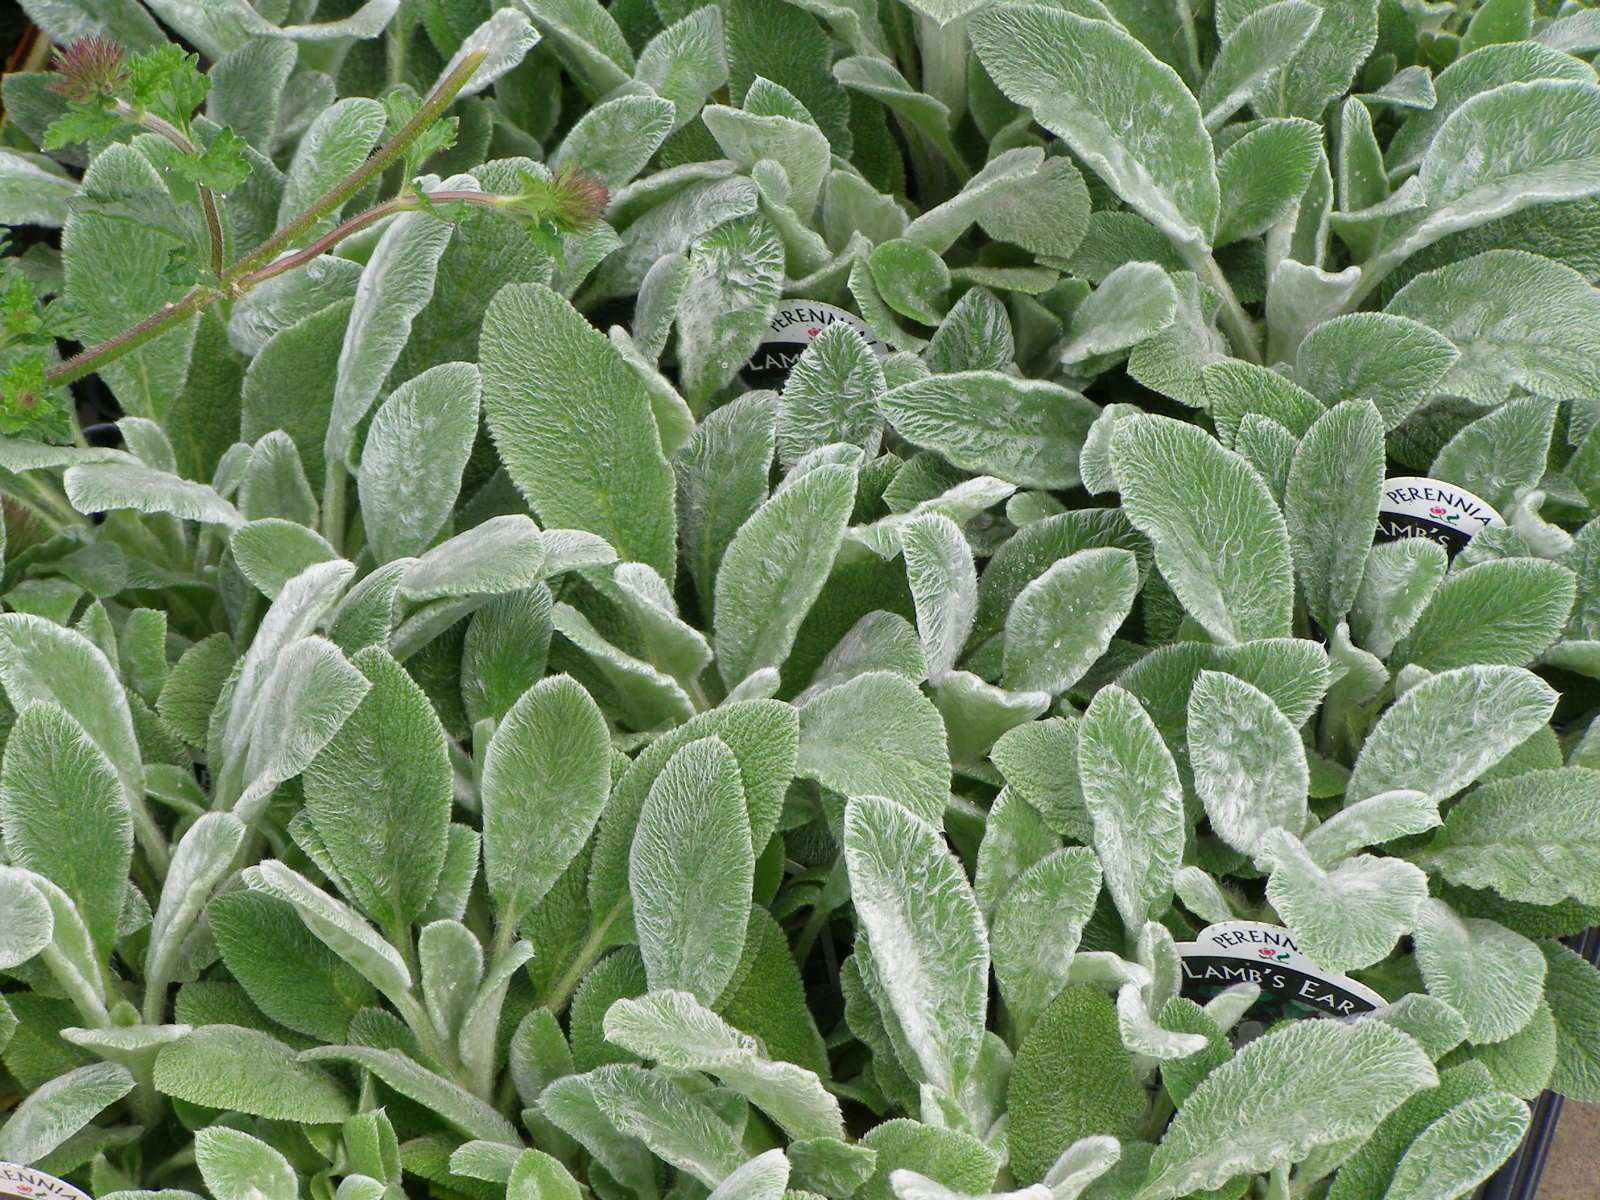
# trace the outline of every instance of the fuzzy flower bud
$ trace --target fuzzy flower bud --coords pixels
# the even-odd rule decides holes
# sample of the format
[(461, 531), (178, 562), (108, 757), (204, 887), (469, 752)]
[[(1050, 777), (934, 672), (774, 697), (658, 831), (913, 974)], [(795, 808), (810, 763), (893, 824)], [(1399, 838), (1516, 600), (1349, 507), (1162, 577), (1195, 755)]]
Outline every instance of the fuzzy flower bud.
[(526, 173), (521, 173), (522, 190), (516, 194), (499, 197), (495, 207), (558, 233), (583, 232), (593, 225), (603, 212), (609, 201), (608, 190), (600, 179), (589, 172), (563, 167), (548, 180), (538, 179)]
[(64, 50), (57, 50), (51, 66), (60, 77), (48, 86), (75, 102), (88, 103), (100, 97), (112, 97), (130, 79), (123, 48), (117, 43), (95, 36), (76, 39)]
[(585, 229), (599, 219), (611, 199), (604, 183), (594, 174), (564, 166), (556, 174), (550, 184), (550, 190), (560, 217), (580, 229)]

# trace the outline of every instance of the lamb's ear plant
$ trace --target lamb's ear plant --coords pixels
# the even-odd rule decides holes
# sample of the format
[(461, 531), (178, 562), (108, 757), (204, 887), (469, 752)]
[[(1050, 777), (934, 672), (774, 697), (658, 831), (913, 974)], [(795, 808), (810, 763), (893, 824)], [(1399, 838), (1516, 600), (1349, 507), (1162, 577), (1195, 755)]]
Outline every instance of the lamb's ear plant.
[[(600, 1200), (1181, 1200), (1416, 1200), (1466, 1195), (1518, 1146), (1541, 1090), (1600, 1101), (1600, 973), (1557, 940), (1600, 922), (1600, 292), (1600, 96), (1590, 11), (1339, 0), (1220, 1), (1203, 19), (1156, 20), (1136, 5), (557, 2), (29, 3), (60, 62), (5, 79), (0, 216), (29, 229), (3, 267), (0, 641), (0, 1154), (114, 1198)], [(1202, 988), (1187, 944), (1223, 922), (1273, 927), (1368, 1012), (1262, 993), (1259, 969)], [(1501, 516), (1454, 553), (1423, 537), (1374, 545), (1387, 476), (1425, 474)], [(118, 418), (83, 428), (73, 398)]]

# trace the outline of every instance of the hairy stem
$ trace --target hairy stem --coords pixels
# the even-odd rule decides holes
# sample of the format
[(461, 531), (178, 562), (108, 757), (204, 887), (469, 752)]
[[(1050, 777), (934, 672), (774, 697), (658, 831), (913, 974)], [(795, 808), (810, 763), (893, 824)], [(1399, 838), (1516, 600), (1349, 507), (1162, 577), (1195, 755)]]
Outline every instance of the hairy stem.
[(1384, 281), (1387, 277), (1405, 258), (1405, 254), (1397, 255), (1379, 253), (1361, 265), (1360, 280), (1341, 311), (1348, 313), (1357, 311), (1365, 301)]
[(351, 217), (300, 250), (280, 256), (265, 265), (236, 278), (231, 285), (236, 292), (246, 291), (264, 281), (310, 262), (346, 238), (386, 217), (407, 211), (426, 211), (428, 207), (452, 203), (463, 203), (483, 207), (497, 207), (504, 198), (495, 194), (469, 190), (442, 190), (433, 192), (395, 197)]
[[(428, 205), (458, 202), (493, 207), (502, 199), (489, 193), (448, 190), (392, 199), (354, 216), (301, 250), (275, 259), (259, 268), (233, 278), (227, 285), (231, 295), (239, 296), (268, 279), (309, 262), (349, 236), (396, 212), (422, 210)], [(74, 355), (46, 372), (47, 383), (62, 386), (93, 372), (159, 336), (179, 322), (206, 309), (225, 295), (216, 288), (203, 286), (196, 288), (177, 303), (167, 306), (114, 337)]]
[[(200, 151), (183, 132), (161, 117), (118, 100), (112, 105), (118, 116), (164, 138), (187, 156), (197, 157)], [(207, 185), (196, 182), (196, 186), (208, 231), (210, 268), (214, 276), (220, 278), (224, 267), (225, 257), (224, 238), (214, 194)]]
[(960, 121), (967, 109), (968, 31), (970, 19), (962, 17), (942, 25), (934, 19), (919, 15), (916, 19), (916, 38), (921, 59), (923, 90), (941, 101), (949, 111), (952, 124)]
[(41, 960), (88, 1026), (95, 1028), (109, 1028), (112, 1022), (102, 996), (98, 994), (94, 985), (52, 944), (39, 953)]
[(151, 868), (158, 879), (165, 880), (171, 863), (171, 852), (166, 837), (142, 795), (137, 804), (132, 806), (132, 819), (136, 841), (145, 854)]
[(412, 993), (398, 993), (388, 997), (418, 1040), (419, 1048), (425, 1058), (432, 1061), (437, 1071), (448, 1076), (456, 1076), (460, 1067), (459, 1057), (442, 1032), (438, 1029), (420, 1001)]
[(593, 928), (589, 936), (565, 971), (549, 988), (540, 1000), (541, 1005), (558, 1015), (566, 1005), (584, 975), (608, 946), (611, 927), (621, 914), (623, 906), (628, 902), (625, 898), (618, 902), (600, 923)]
[(55, 386), (68, 384), (97, 370), (166, 332), (171, 327), (203, 310), (222, 295), (214, 288), (200, 285), (175, 304), (169, 304), (112, 338), (79, 352), (46, 372), (46, 382)]
[[(46, 372), (47, 384), (63, 386), (97, 370), (166, 332), (173, 326), (208, 307), (225, 294), (242, 295), (241, 282), (297, 240), (325, 216), (334, 211), (397, 158), (416, 137), (444, 111), (484, 59), (486, 50), (471, 54), (436, 87), (409, 122), (354, 171), (336, 184), (328, 193), (225, 271), (221, 269), (221, 223), (214, 225), (213, 256), (224, 291), (206, 286), (196, 287), (181, 300), (158, 310), (123, 332), (68, 359)], [(128, 107), (136, 121), (193, 154), (193, 144), (177, 129), (161, 119)], [(208, 222), (215, 216), (214, 202)]]
[(1220, 295), (1222, 304), (1220, 316), (1222, 325), (1235, 354), (1248, 362), (1259, 364), (1264, 360), (1259, 333), (1253, 320), (1245, 311), (1232, 287), (1211, 253), (1203, 247), (1194, 245), (1181, 245), (1179, 249), (1187, 265), (1196, 272), (1200, 281)]
[(482, 62), (488, 51), (480, 50), (466, 57), (432, 92), (409, 121), (359, 167), (337, 183), (322, 197), (227, 270), (224, 281), (235, 280), (269, 261), (296, 241), (319, 221), (336, 210), (370, 180), (399, 158), (412, 141), (441, 115)]
[(343, 555), (346, 514), (347, 472), (343, 463), (337, 456), (329, 456), (326, 460), (322, 507), (322, 535), (336, 553)]

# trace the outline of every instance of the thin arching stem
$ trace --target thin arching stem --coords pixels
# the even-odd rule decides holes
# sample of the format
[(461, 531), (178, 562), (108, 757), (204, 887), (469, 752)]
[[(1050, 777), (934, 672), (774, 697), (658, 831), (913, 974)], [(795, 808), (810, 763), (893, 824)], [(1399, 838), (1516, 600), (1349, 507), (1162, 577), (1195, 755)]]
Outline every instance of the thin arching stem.
[[(119, 100), (112, 105), (118, 116), (164, 138), (186, 155), (193, 157), (198, 155), (198, 149), (184, 133), (165, 119)], [(206, 184), (195, 182), (208, 233), (211, 272), (220, 279), (224, 268), (225, 256), (224, 237), (214, 193)]]
[[(214, 258), (222, 288), (200, 285), (174, 304), (169, 304), (124, 331), (63, 361), (46, 372), (46, 382), (54, 387), (68, 384), (93, 372), (164, 333), (187, 318), (201, 312), (225, 294), (236, 295), (271, 275), (256, 276), (250, 285), (241, 286), (245, 278), (269, 263), (403, 154), (407, 146), (446, 109), (482, 61), (486, 52), (480, 51), (466, 57), (432, 92), (409, 122), (354, 171), (345, 177), (320, 199), (225, 271), (220, 264), (221, 230), (219, 221), (214, 227)], [(195, 148), (179, 130), (159, 118), (130, 109), (128, 117), (191, 153)], [(213, 203), (207, 222), (216, 216)], [(202, 186), (202, 204), (209, 191)]]

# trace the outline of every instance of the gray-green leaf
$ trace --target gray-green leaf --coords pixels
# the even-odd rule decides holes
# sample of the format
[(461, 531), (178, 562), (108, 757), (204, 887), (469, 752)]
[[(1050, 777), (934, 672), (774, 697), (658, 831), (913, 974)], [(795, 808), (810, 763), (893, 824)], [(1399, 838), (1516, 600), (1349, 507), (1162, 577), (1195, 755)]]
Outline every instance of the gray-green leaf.
[(489, 742), (483, 765), (482, 794), (485, 877), (502, 921), (513, 927), (550, 890), (589, 838), (610, 791), (610, 743), (604, 717), (586, 691), (568, 676), (549, 677), (528, 689), (509, 711)]
[(654, 989), (639, 999), (621, 999), (612, 1004), (604, 1018), (606, 1040), (673, 1070), (708, 1072), (772, 1116), (793, 1139), (844, 1137), (841, 1109), (813, 1071), (769, 1058), (756, 1038), (737, 1029), (686, 992)]
[(1135, 1195), (1135, 1200), (1173, 1200), (1198, 1190), (1220, 1187), (1233, 1177), (1300, 1162), (1319, 1147), (1367, 1137), (1388, 1113), (1417, 1091), (1436, 1084), (1437, 1074), (1419, 1044), (1398, 1030), (1371, 1020), (1348, 1025), (1332, 1021), (1301, 1021), (1288, 1024), (1247, 1045), (1203, 1080), (1167, 1131), (1152, 1160), (1150, 1180)]
[(1298, 835), (1306, 824), (1309, 774), (1304, 747), (1294, 727), (1266, 694), (1246, 682), (1222, 672), (1201, 670), (1188, 697), (1187, 745), (1196, 788), (1216, 835), (1239, 852), (1253, 856), (1260, 853), (1266, 834), (1277, 827)]
[(1097, 692), (1078, 728), (1078, 770), (1084, 801), (1093, 823), (1093, 839), (1105, 876), (1105, 884), (1127, 929), (1135, 930), (1164, 913), (1171, 901), (1173, 879), (1181, 862), (1186, 829), (1182, 793), (1176, 766), (1150, 717), (1132, 694), (1113, 684)]
[(366, 532), (380, 562), (422, 554), (450, 517), (477, 428), (480, 386), (478, 367), (467, 363), (447, 363), (432, 368), (406, 381), (387, 398), (374, 417), (362, 450), (357, 482)]
[(1595, 357), (1600, 353), (1600, 293), (1572, 268), (1521, 250), (1493, 249), (1412, 278), (1390, 301), (1386, 311), (1424, 323), (1450, 340), (1460, 350), (1460, 358), (1440, 381), (1443, 389), (1484, 406), (1500, 403), (1514, 384), (1540, 397), (1572, 400), (1592, 393), (1600, 376)]
[(186, 1102), (278, 1120), (318, 1124), (339, 1122), (351, 1114), (351, 1105), (343, 1089), (323, 1071), (298, 1060), (291, 1049), (269, 1034), (240, 1026), (220, 1024), (198, 1027), (181, 1040), (165, 1047), (155, 1060), (154, 1083), (158, 1090)]
[(1528, 665), (1557, 638), (1565, 626), (1577, 593), (1573, 572), (1558, 564), (1537, 558), (1508, 558), (1486, 561), (1448, 575), (1429, 598), (1416, 621), (1392, 653), (1395, 667), (1412, 662), (1433, 672), (1475, 664)]
[(1348, 400), (1367, 399), (1375, 405), (1387, 429), (1394, 427), (1431, 393), (1461, 357), (1461, 352), (1445, 335), (1423, 323), (1395, 313), (1362, 312), (1337, 316), (1314, 327), (1301, 342), (1296, 354), (1296, 380), (1330, 407)]
[(813, 469), (762, 505), (740, 528), (724, 555), (716, 576), (715, 639), (718, 667), (727, 686), (734, 686), (756, 670), (783, 665), (805, 616), (826, 582), (843, 539), (855, 498), (856, 472), (848, 465), (833, 463)]
[(937, 710), (915, 683), (889, 671), (869, 671), (813, 697), (799, 709), (800, 744), (795, 771), (844, 796), (878, 795), (896, 801), (933, 826), (942, 826), (944, 809), (949, 797), (949, 762), (944, 724)]
[(1006, 618), (1004, 639), (1004, 678), (1007, 688), (1060, 694), (1073, 687), (1106, 651), (1113, 636), (1129, 613), (1140, 584), (1136, 556), (1126, 548), (1086, 548), (1058, 561), (1021, 590)]
[(125, 1067), (109, 1062), (100, 1062), (69, 1071), (45, 1082), (27, 1095), (0, 1128), (0, 1160), (24, 1165), (38, 1162), (89, 1123), (97, 1114), (132, 1090), (135, 1080)]
[(1418, 905), (1427, 897), (1427, 878), (1420, 869), (1402, 859), (1360, 855), (1345, 859), (1331, 870), (1323, 871), (1294, 836), (1278, 829), (1265, 838), (1259, 858), (1273, 866), (1266, 890), (1268, 900), (1305, 945), (1307, 954), (1330, 970), (1350, 970), (1368, 966), (1386, 956), (1400, 936), (1411, 929)]
[(721, 741), (712, 736), (685, 746), (671, 757), (651, 787), (639, 819), (630, 854), (629, 875), (640, 948), (652, 988), (686, 990), (708, 1005), (713, 1004), (733, 977), (743, 951), (753, 884), (755, 858), (738, 761)]
[[(1208, 246), (1219, 215), (1219, 194), (1212, 148), (1196, 99), (1176, 73), (1116, 25), (1045, 7), (996, 7), (974, 19), (970, 36), (980, 59), (1002, 91), (1013, 100), (1033, 109), (1036, 118), (1096, 171), (1126, 203), (1181, 245)], [(1071, 55), (1059, 52), (1063, 46), (1075, 47)]]
[(1434, 674), (1410, 689), (1381, 717), (1364, 744), (1348, 782), (1347, 795), (1352, 802), (1383, 792), (1403, 789), (1423, 792), (1435, 799), (1445, 799), (1466, 786), (1545, 724), (1554, 709), (1557, 694), (1543, 681), (1524, 669), (1499, 666), (1472, 666)]
[(672, 473), (663, 454), (643, 384), (617, 350), (559, 295), (540, 284), (510, 285), (497, 293), (485, 316), (481, 342), (485, 414), (509, 473), (546, 525), (583, 529), (605, 538), (623, 557), (647, 563), (665, 578), (673, 575), (675, 526)]
[(977, 579), (971, 549), (959, 527), (947, 517), (929, 513), (910, 522), (902, 532), (902, 548), (915, 607), (927, 678), (936, 683), (952, 671), (970, 631), (977, 602)]
[(1038, 1018), (1067, 983), (1071, 964), (1083, 930), (1092, 914), (1101, 883), (1101, 869), (1091, 850), (1080, 846), (1056, 850), (1025, 871), (1001, 899), (993, 917), (991, 948), (996, 976), (1013, 1018), (1025, 1029)]
[(305, 814), (317, 831), (338, 874), (342, 890), (387, 930), (404, 929), (422, 913), (432, 899), (444, 860), (451, 805), (451, 772), (443, 729), (425, 693), (404, 669), (379, 647), (369, 647), (356, 653), (352, 662), (372, 685), (365, 698), (304, 772)]
[(1528, 1025), (1541, 1001), (1547, 963), (1533, 942), (1493, 920), (1459, 917), (1445, 902), (1428, 899), (1417, 909), (1415, 935), (1417, 964), (1429, 993), (1451, 1005), (1466, 1021), (1470, 1039), (1477, 1043), (1502, 1042)]
[(1425, 849), (1418, 861), (1463, 886), (1492, 889), (1508, 899), (1528, 904), (1553, 905), (1570, 898), (1586, 904), (1600, 903), (1600, 771), (1582, 767), (1531, 771), (1482, 785), (1451, 808), (1442, 828)]
[(895, 1015), (925, 1078), (948, 1095), (955, 1095), (976, 1061), (985, 1023), (989, 950), (977, 902), (964, 873), (935, 828), (891, 800), (871, 796), (852, 799), (845, 812), (844, 853), (857, 915), (871, 940), (873, 959)]
[(878, 404), (886, 388), (882, 366), (859, 332), (841, 320), (825, 327), (802, 353), (785, 382), (777, 418), (777, 440), (780, 456), (785, 465), (792, 465), (806, 453), (827, 444), (842, 443), (860, 446), (869, 457), (878, 453), (883, 423)]
[(109, 958), (124, 904), (133, 847), (131, 812), (111, 763), (72, 717), (55, 705), (43, 701), (24, 708), (8, 735), (0, 778), (0, 831), (10, 863), (47, 877), (70, 896), (103, 958)]
[(951, 375), (930, 375), (889, 390), (880, 401), (884, 415), (908, 442), (939, 453), (964, 470), (993, 475), (1019, 485), (1049, 488), (1068, 488), (1078, 484), (1077, 457), (1099, 408), (1075, 391), (1042, 381), (1020, 379), (995, 371), (970, 371)]
[(1377, 519), (1385, 467), (1384, 426), (1376, 408), (1362, 399), (1341, 403), (1316, 421), (1295, 449), (1284, 494), (1284, 508), (1297, 574), (1308, 611), (1324, 631), (1332, 631), (1351, 609), (1360, 586)]
[(1235, 642), (1289, 635), (1294, 582), (1288, 533), (1278, 506), (1258, 473), (1240, 456), (1224, 449), (1199, 427), (1162, 417), (1138, 416), (1118, 422), (1112, 435), (1112, 459), (1127, 515), (1154, 542), (1157, 564), (1185, 607), (1218, 641)]

